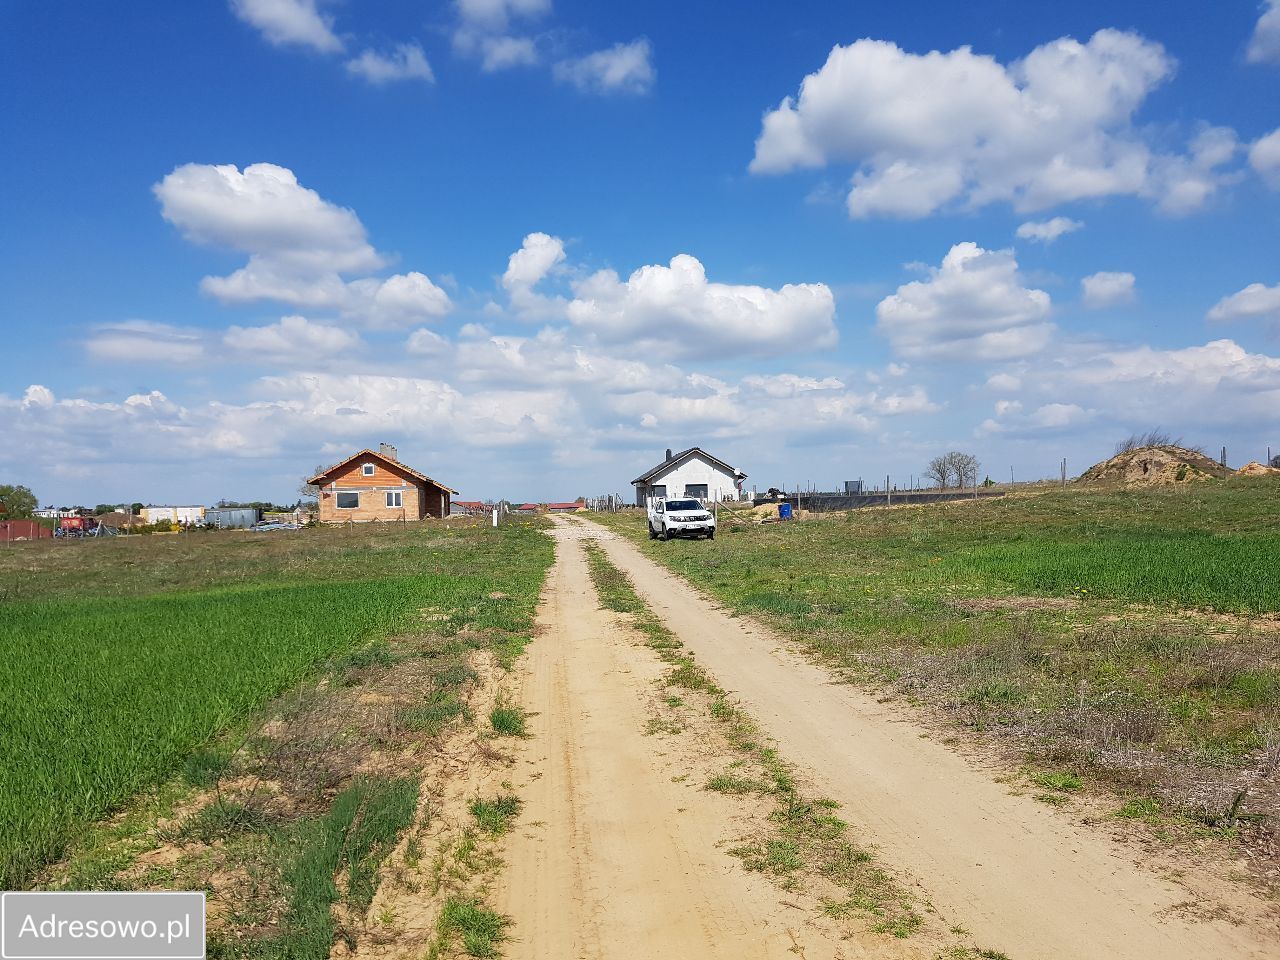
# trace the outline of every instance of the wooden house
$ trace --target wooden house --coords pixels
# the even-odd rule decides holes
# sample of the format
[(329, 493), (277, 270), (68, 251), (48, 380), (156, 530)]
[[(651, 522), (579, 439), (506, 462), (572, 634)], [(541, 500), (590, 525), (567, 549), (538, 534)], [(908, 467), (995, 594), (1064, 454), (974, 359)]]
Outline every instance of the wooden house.
[(382, 443), (378, 452), (365, 448), (310, 479), (309, 483), (318, 488), (319, 521), (326, 523), (407, 520), (416, 521), (427, 517), (442, 518), (450, 515), (450, 497), (458, 492), (399, 462), (395, 446)]

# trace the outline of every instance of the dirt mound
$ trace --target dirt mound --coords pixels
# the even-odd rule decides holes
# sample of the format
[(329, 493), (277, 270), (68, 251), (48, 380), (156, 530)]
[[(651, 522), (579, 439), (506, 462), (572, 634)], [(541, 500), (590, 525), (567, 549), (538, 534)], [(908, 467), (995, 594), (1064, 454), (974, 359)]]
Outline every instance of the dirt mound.
[(1253, 461), (1240, 468), (1235, 474), (1245, 476), (1263, 476), (1280, 475), (1280, 468), (1270, 467), (1256, 461)]
[(1087, 483), (1121, 483), (1127, 485), (1161, 485), (1224, 478), (1233, 472), (1203, 454), (1190, 449), (1171, 445), (1145, 447), (1121, 453), (1090, 468), (1078, 479)]

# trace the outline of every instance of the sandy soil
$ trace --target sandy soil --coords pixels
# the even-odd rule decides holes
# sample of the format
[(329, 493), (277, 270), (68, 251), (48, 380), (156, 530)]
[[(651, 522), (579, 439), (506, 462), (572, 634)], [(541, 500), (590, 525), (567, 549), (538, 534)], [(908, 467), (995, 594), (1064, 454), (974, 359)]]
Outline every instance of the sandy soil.
[[(580, 520), (655, 611), (726, 689), (732, 691), (787, 758), (808, 772), (821, 791), (844, 804), (840, 814), (875, 844), (890, 867), (917, 878), (946, 921), (968, 928), (977, 942), (1021, 960), (1222, 960), (1280, 957), (1280, 937), (1272, 909), (1239, 886), (1223, 886), (1216, 900), (1138, 865), (1116, 841), (1029, 797), (1013, 795), (995, 774), (944, 746), (900, 710), (834, 679), (764, 628), (724, 612), (622, 539)], [(552, 630), (563, 639), (538, 645), (532, 696), (546, 714), (538, 734), (549, 739), (547, 781), (536, 806), (553, 812), (540, 843), (546, 866), (512, 872), (510, 912), (528, 917), (539, 936), (570, 937), (554, 950), (512, 956), (767, 956), (770, 928), (734, 888), (700, 837), (715, 826), (701, 823), (689, 836), (672, 831), (695, 820), (632, 829), (630, 818), (663, 801), (661, 785), (644, 781), (644, 759), (625, 747), (627, 689), (641, 678), (620, 675), (607, 645), (592, 642), (603, 633), (580, 563), (571, 552), (561, 558)], [(752, 948), (717, 953), (697, 938), (746, 923), (760, 926)], [(684, 904), (682, 937), (666, 940), (673, 917), (649, 911), (647, 902)], [(623, 885), (609, 890), (597, 865), (608, 863)]]
[(809, 958), (920, 957), (924, 946), (900, 945), (883, 936), (852, 940), (808, 911), (784, 902), (785, 895), (762, 877), (748, 873), (722, 847), (733, 835), (734, 800), (694, 787), (695, 777), (672, 777), (680, 767), (662, 737), (645, 736), (647, 698), (653, 697), (661, 663), (615, 616), (599, 608), (576, 526), (562, 520), (556, 529), (557, 561), (550, 574), (539, 616), (539, 635), (527, 652), (521, 701), (531, 712), (530, 734), (512, 779), (525, 804), (520, 826), (502, 850), (506, 864), (493, 898), (494, 906), (514, 921), (502, 954), (514, 960), (732, 958), (740, 960)]
[[(360, 928), (356, 931), (356, 946), (349, 951), (340, 937), (330, 952), (331, 960), (363, 956), (380, 960), (416, 960), (428, 955), (437, 937), (438, 920), (444, 903), (453, 894), (484, 900), (491, 879), (501, 865), (495, 842), (476, 832), (469, 808), (472, 800), (500, 795), (514, 762), (503, 741), (493, 741), (479, 725), (457, 724), (443, 736), (423, 775), (423, 788), (413, 823), (382, 867), (382, 881)], [(469, 660), (479, 679), (467, 702), (476, 715), (484, 718), (501, 695), (510, 692), (508, 677), (488, 652), (477, 651)], [(461, 862), (456, 853), (463, 838), (472, 835), (476, 849)]]

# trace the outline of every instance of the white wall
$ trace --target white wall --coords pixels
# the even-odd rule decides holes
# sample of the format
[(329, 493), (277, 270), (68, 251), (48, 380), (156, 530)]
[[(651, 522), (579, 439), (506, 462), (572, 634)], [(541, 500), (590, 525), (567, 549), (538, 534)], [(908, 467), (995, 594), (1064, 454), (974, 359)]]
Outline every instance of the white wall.
[(203, 506), (151, 506), (143, 508), (143, 518), (146, 523), (153, 523), (163, 521), (182, 523), (198, 523), (203, 519), (205, 511)]
[[(685, 496), (685, 486), (703, 484), (707, 486), (707, 500), (737, 500), (738, 494), (733, 473), (715, 465), (700, 454), (694, 454), (667, 470), (661, 471), (649, 480), (650, 486), (666, 485), (666, 498), (674, 499)], [(646, 492), (638, 486), (638, 503), (644, 505)]]

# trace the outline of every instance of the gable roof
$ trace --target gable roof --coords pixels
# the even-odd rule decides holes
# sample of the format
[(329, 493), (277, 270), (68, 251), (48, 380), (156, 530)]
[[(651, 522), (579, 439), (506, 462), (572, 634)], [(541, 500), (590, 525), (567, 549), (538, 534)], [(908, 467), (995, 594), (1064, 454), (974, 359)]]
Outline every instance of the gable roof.
[(451, 494), (457, 494), (456, 490), (448, 487), (398, 461), (370, 449), (365, 448), (332, 466), (308, 480), (308, 484), (317, 485), (319, 481), (355, 460), (366, 457), (372, 457), (391, 467), (404, 471), (414, 477), (431, 484)]
[(714, 464), (723, 468), (739, 479), (748, 476), (727, 463), (711, 455), (701, 448), (694, 446), (673, 455), (670, 460), (665, 460), (641, 475), (632, 481), (633, 485), (647, 483), (656, 475), (674, 466), (696, 453), (700, 454)]

